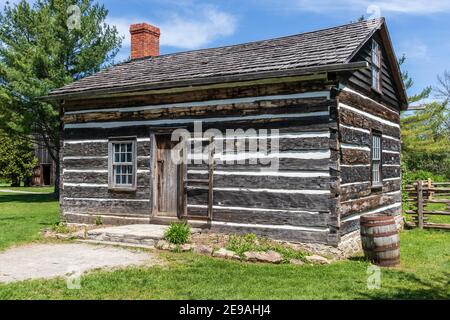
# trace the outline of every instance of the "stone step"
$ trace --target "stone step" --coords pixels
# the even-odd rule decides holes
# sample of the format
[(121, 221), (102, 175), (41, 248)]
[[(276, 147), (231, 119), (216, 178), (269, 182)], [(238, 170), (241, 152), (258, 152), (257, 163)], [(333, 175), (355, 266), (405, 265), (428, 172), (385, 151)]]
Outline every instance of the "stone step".
[(81, 239), (77, 239), (76, 242), (92, 244), (101, 245), (105, 245), (118, 246), (128, 248), (150, 249), (154, 249), (155, 247), (153, 246), (138, 244), (119, 242), (101, 241), (95, 240)]
[[(164, 233), (168, 227), (167, 225), (145, 224), (137, 224), (135, 225), (130, 225), (109, 227), (89, 230), (86, 233), (82, 232), (78, 232), (75, 236), (76, 238), (84, 240), (95, 241), (99, 243), (126, 244), (130, 244), (138, 246), (149, 247), (154, 247), (158, 240), (164, 239)], [(190, 232), (195, 233), (200, 232), (200, 229), (192, 228)]]

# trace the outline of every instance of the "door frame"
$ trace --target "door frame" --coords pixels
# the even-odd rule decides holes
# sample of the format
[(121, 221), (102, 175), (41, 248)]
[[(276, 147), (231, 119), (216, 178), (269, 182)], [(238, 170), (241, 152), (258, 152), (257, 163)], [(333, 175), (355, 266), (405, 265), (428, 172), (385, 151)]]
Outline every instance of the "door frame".
[[(41, 186), (51, 186), (52, 184), (52, 165), (50, 164), (45, 163), (40, 165), (41, 173)], [(48, 174), (48, 183), (46, 183), (46, 171)]]
[(159, 180), (158, 173), (159, 175), (158, 156), (158, 140), (162, 137), (168, 138), (170, 142), (171, 132), (163, 133), (158, 133), (152, 134), (152, 154), (152, 168), (153, 174), (151, 175), (152, 179), (153, 190), (152, 195), (152, 212), (151, 216), (154, 218), (163, 219), (174, 219), (178, 220), (182, 217), (184, 212), (183, 213), (181, 209), (183, 206), (182, 200), (183, 185), (181, 178), (184, 173), (184, 165), (177, 165), (177, 178), (176, 182), (177, 188), (177, 193), (176, 216), (160, 215), (159, 208), (160, 193), (158, 183), (159, 185)]

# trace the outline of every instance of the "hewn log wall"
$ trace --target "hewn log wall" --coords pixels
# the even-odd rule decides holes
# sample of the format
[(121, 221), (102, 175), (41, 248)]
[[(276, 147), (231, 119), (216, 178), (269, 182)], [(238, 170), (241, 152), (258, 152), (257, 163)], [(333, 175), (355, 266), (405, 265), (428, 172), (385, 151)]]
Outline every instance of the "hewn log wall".
[[(279, 149), (275, 157), (279, 163), (279, 170), (267, 172), (268, 164), (250, 164), (251, 157), (238, 164), (220, 163), (216, 165), (214, 175), (214, 214), (212, 224), (214, 230), (233, 232), (253, 232), (282, 239), (337, 244), (340, 236), (357, 229), (360, 214), (375, 212), (398, 213), (400, 200), (400, 137), (398, 113), (349, 89), (343, 90), (336, 100), (330, 97), (329, 85), (319, 86), (315, 84), (314, 91), (308, 91), (304, 85), (298, 86), (299, 90), (286, 94), (286, 88), (278, 88), (282, 94), (274, 96), (262, 96), (257, 93), (277, 93), (276, 89), (258, 89), (252, 97), (248, 88), (244, 94), (226, 99), (222, 91), (216, 97), (211, 93), (206, 101), (189, 102), (187, 97), (175, 98), (162, 105), (145, 105), (133, 103), (131, 109), (115, 101), (109, 109), (102, 101), (97, 108), (91, 107), (81, 110), (72, 105), (64, 117), (65, 125), (64, 135), (62, 211), (67, 219), (78, 222), (92, 222), (92, 217), (99, 216), (112, 223), (141, 223), (150, 221), (152, 206), (152, 140), (155, 133), (169, 133), (180, 126), (192, 131), (194, 120), (202, 120), (203, 128), (236, 129), (279, 129)], [(107, 153), (108, 137), (137, 136), (137, 190), (133, 192), (113, 192), (108, 190)], [(370, 179), (370, 162), (371, 130), (382, 132), (382, 191), (372, 190)], [(206, 215), (207, 191), (204, 186), (190, 186), (187, 191), (187, 208), (191, 215)], [(207, 174), (207, 165), (189, 165), (187, 169), (187, 179), (204, 179)], [(218, 154), (216, 160), (230, 159), (229, 154)], [(239, 158), (239, 154), (230, 157)]]
[[(335, 160), (331, 161), (336, 151), (330, 149), (336, 130), (335, 120), (328, 110), (335, 110), (335, 101), (329, 100), (327, 110), (320, 110), (327, 113), (320, 120), (311, 118), (308, 125), (299, 126), (297, 121), (293, 122), (288, 119), (272, 127), (278, 130), (279, 151), (270, 159), (278, 161), (279, 166), (278, 170), (270, 170), (270, 164), (262, 165), (258, 156), (242, 158), (240, 153), (232, 154), (215, 154), (213, 221), (212, 230), (231, 232), (252, 232), (277, 238), (289, 240), (330, 243), (330, 230), (335, 227), (337, 220), (334, 215), (335, 199), (331, 190), (337, 178), (330, 175), (330, 170), (336, 168)], [(207, 187), (193, 184), (187, 191), (187, 209), (190, 215), (205, 216), (207, 211)], [(206, 162), (202, 165), (187, 165), (187, 180), (204, 180), (208, 174)], [(249, 144), (248, 136), (241, 136), (234, 141), (244, 146)], [(230, 159), (240, 160), (244, 159), (246, 163), (226, 163)], [(254, 129), (267, 128), (267, 125), (253, 124)], [(269, 138), (267, 150), (272, 151)], [(223, 127), (230, 127), (226, 123)], [(250, 163), (256, 160), (257, 164)]]
[[(340, 231), (341, 235), (348, 233), (359, 228), (359, 217), (363, 214), (380, 212), (381, 213), (396, 215), (400, 213), (401, 202), (400, 181), (400, 139), (399, 112), (385, 106), (348, 88), (344, 88), (338, 96), (338, 117), (340, 137), (340, 201), (339, 205), (340, 221)], [(372, 129), (382, 134), (382, 188), (373, 188), (371, 181), (371, 135)]]
[[(216, 128), (222, 130), (236, 128), (275, 129), (279, 130), (279, 150), (273, 155), (279, 163), (279, 171), (265, 171), (269, 165), (245, 163), (235, 164), (217, 164), (214, 175), (214, 214), (212, 224), (212, 229), (239, 232), (253, 232), (282, 239), (328, 243), (335, 240), (338, 226), (336, 187), (339, 154), (336, 118), (337, 101), (330, 96), (330, 87), (327, 83), (306, 85), (301, 83), (254, 88), (253, 96), (250, 89), (241, 90), (237, 96), (228, 96), (224, 94), (225, 89), (203, 97), (204, 101), (192, 102), (195, 97), (203, 96), (196, 93), (192, 98), (171, 96), (170, 101), (158, 100), (159, 105), (130, 102), (131, 107), (116, 101), (109, 107), (103, 102), (97, 102), (98, 107), (69, 105), (64, 116), (65, 136), (63, 163), (63, 196), (62, 209), (67, 219), (83, 222), (91, 215), (99, 215), (114, 222), (121, 217), (127, 218), (126, 222), (142, 222), (150, 218), (152, 206), (152, 164), (151, 145), (154, 133), (168, 133), (180, 127), (192, 130), (194, 120), (202, 120), (203, 129)], [(138, 176), (136, 192), (119, 193), (108, 190), (107, 153), (108, 138), (118, 136), (138, 136)], [(188, 188), (187, 205), (190, 214), (204, 214), (207, 203), (207, 190), (202, 186)], [(194, 165), (187, 168), (188, 179), (203, 179), (207, 173), (207, 165)], [(229, 154), (216, 155), (217, 160), (229, 159)], [(240, 157), (239, 153), (232, 156)]]
[[(62, 155), (61, 196), (61, 210), (64, 217), (68, 222), (85, 223), (93, 223), (97, 217), (101, 217), (103, 223), (122, 224), (149, 222), (149, 213), (151, 209), (151, 146), (151, 140), (149, 130), (144, 128), (129, 130), (118, 128), (114, 130), (93, 135), (85, 130), (65, 130), (65, 136)], [(108, 188), (108, 137), (136, 137), (137, 157), (137, 186), (136, 190), (123, 192), (113, 191)]]

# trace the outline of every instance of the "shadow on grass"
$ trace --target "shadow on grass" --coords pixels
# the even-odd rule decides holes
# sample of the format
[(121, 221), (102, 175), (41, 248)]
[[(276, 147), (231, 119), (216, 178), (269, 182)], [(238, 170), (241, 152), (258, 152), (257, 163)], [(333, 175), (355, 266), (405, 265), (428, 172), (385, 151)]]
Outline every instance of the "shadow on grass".
[(373, 290), (369, 292), (360, 292), (361, 295), (367, 299), (390, 300), (448, 300), (450, 297), (450, 273), (446, 272), (434, 276), (427, 279), (422, 279), (411, 273), (400, 271), (394, 271), (389, 274), (390, 282), (394, 282), (386, 285), (387, 290), (384, 291), (383, 280), (381, 285), (383, 287), (379, 290)]
[(56, 201), (58, 200), (54, 193), (51, 193), (47, 194), (0, 194), (0, 203), (11, 202), (19, 202), (36, 203), (51, 202)]
[(15, 216), (11, 217), (6, 217), (0, 216), (0, 222), (3, 221), (15, 221), (22, 220), (24, 221), (28, 219), (25, 217), (19, 217)]
[(347, 260), (352, 261), (361, 262), (365, 262), (369, 263), (368, 259), (365, 256), (361, 255), (359, 256), (353, 256), (348, 258)]

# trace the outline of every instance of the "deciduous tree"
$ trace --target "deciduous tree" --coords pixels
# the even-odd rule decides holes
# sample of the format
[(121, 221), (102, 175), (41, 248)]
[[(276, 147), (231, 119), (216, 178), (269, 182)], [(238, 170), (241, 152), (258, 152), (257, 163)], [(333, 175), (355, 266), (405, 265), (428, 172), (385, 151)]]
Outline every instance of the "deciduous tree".
[(14, 139), (5, 134), (4, 132), (0, 131), (0, 177), (8, 179), (11, 183), (12, 186), (20, 186), (20, 182), (31, 178), (34, 169), (37, 163), (37, 160), (34, 155), (33, 144), (28, 140)]
[[(401, 120), (402, 152), (403, 169), (411, 171), (421, 170), (450, 177), (450, 116), (448, 100), (450, 96), (450, 74), (446, 73), (443, 77), (439, 77), (440, 86), (437, 91), (444, 100), (437, 101), (421, 104), (422, 110), (418, 110), (411, 113), (403, 114)], [(426, 87), (418, 93), (409, 97), (409, 103), (418, 102), (429, 97), (432, 92), (432, 87)], [(413, 86), (413, 81), (406, 71), (402, 71), (402, 76), (406, 88), (409, 89)], [(404, 62), (405, 58), (404, 55), (399, 62), (401, 66)], [(447, 99), (444, 98), (447, 93)]]

